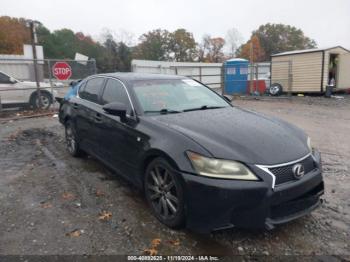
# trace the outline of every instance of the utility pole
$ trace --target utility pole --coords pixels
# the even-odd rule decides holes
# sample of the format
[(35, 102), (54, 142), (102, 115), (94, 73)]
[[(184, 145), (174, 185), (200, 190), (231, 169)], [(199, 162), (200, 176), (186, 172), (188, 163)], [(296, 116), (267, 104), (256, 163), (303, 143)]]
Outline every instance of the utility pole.
[(250, 45), (250, 94), (253, 94), (253, 82), (254, 74), (253, 69), (254, 71), (253, 55), (253, 42), (251, 38)]
[(37, 63), (37, 59), (36, 46), (37, 40), (35, 28), (35, 22), (31, 20), (30, 22), (29, 20), (29, 24), (31, 36), (31, 42), (33, 55), (33, 59), (34, 71), (35, 78), (37, 90), (38, 106), (39, 110), (40, 109), (42, 104), (41, 102), (40, 85), (38, 72)]

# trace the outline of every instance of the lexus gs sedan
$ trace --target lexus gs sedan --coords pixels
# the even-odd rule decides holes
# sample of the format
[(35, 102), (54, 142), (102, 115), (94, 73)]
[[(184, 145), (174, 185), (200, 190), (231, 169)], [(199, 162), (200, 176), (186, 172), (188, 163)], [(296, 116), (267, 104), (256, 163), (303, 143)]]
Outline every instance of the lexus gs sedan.
[(68, 150), (72, 156), (80, 156), (86, 153), (98, 159), (115, 172), (130, 181), (143, 191), (150, 208), (157, 219), (171, 228), (187, 227), (198, 232), (207, 233), (211, 231), (233, 227), (263, 228), (272, 229), (277, 225), (300, 217), (311, 212), (321, 203), (320, 197), (324, 191), (320, 153), (312, 147), (310, 139), (301, 129), (284, 121), (233, 106), (227, 98), (219, 95), (206, 86), (195, 80), (180, 76), (131, 73), (113, 73), (90, 76), (80, 83), (77, 94), (62, 102), (60, 107), (59, 120), (64, 125)]

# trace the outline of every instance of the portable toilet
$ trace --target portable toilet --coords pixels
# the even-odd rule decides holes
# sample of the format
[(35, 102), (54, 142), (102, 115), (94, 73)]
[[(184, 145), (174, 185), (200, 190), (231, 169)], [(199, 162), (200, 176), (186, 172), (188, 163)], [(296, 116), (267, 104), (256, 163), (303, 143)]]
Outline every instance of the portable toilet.
[(233, 59), (227, 60), (224, 65), (225, 94), (244, 94), (247, 92), (248, 74), (248, 64), (249, 64), (248, 60), (239, 58), (235, 58)]

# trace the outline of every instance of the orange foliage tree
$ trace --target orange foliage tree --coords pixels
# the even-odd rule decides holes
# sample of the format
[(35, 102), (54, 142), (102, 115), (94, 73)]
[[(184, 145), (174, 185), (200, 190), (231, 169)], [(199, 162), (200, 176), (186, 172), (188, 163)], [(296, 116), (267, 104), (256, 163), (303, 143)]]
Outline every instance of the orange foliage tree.
[(26, 20), (22, 18), (13, 18), (6, 16), (0, 16), (0, 54), (23, 54), (23, 44), (27, 44), (30, 43), (30, 30), (26, 26)]
[(259, 37), (255, 35), (253, 35), (249, 41), (246, 44), (242, 45), (240, 52), (238, 53), (239, 57), (245, 58), (246, 59), (251, 60), (251, 55), (250, 51), (251, 47), (251, 42), (253, 46), (253, 61), (250, 62), (260, 62), (264, 61), (265, 57), (265, 52), (262, 46), (261, 45)]

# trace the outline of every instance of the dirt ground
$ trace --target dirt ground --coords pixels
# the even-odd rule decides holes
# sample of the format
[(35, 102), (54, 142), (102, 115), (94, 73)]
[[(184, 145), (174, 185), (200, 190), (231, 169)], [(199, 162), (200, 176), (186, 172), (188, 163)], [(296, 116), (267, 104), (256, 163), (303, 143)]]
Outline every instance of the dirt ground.
[(222, 256), (239, 255), (330, 255), (333, 261), (350, 259), (350, 181), (349, 177), (350, 163), (350, 98), (338, 99), (329, 99), (318, 97), (294, 97), (293, 99), (235, 100), (234, 105), (282, 118), (304, 129), (311, 137), (314, 145), (322, 154), (326, 190), (323, 205), (310, 215), (281, 226), (271, 231), (253, 231), (238, 229), (225, 230), (207, 235), (199, 235), (187, 230), (174, 231), (160, 224), (151, 214), (142, 195), (133, 187), (107, 169), (97, 161), (89, 157), (79, 159), (70, 157), (65, 149), (63, 128), (56, 117), (45, 117), (6, 122), (0, 122), (0, 255), (86, 254), (91, 255), (114, 254), (144, 254), (144, 250), (152, 248), (152, 240), (159, 239), (155, 249), (160, 255), (218, 255)]

